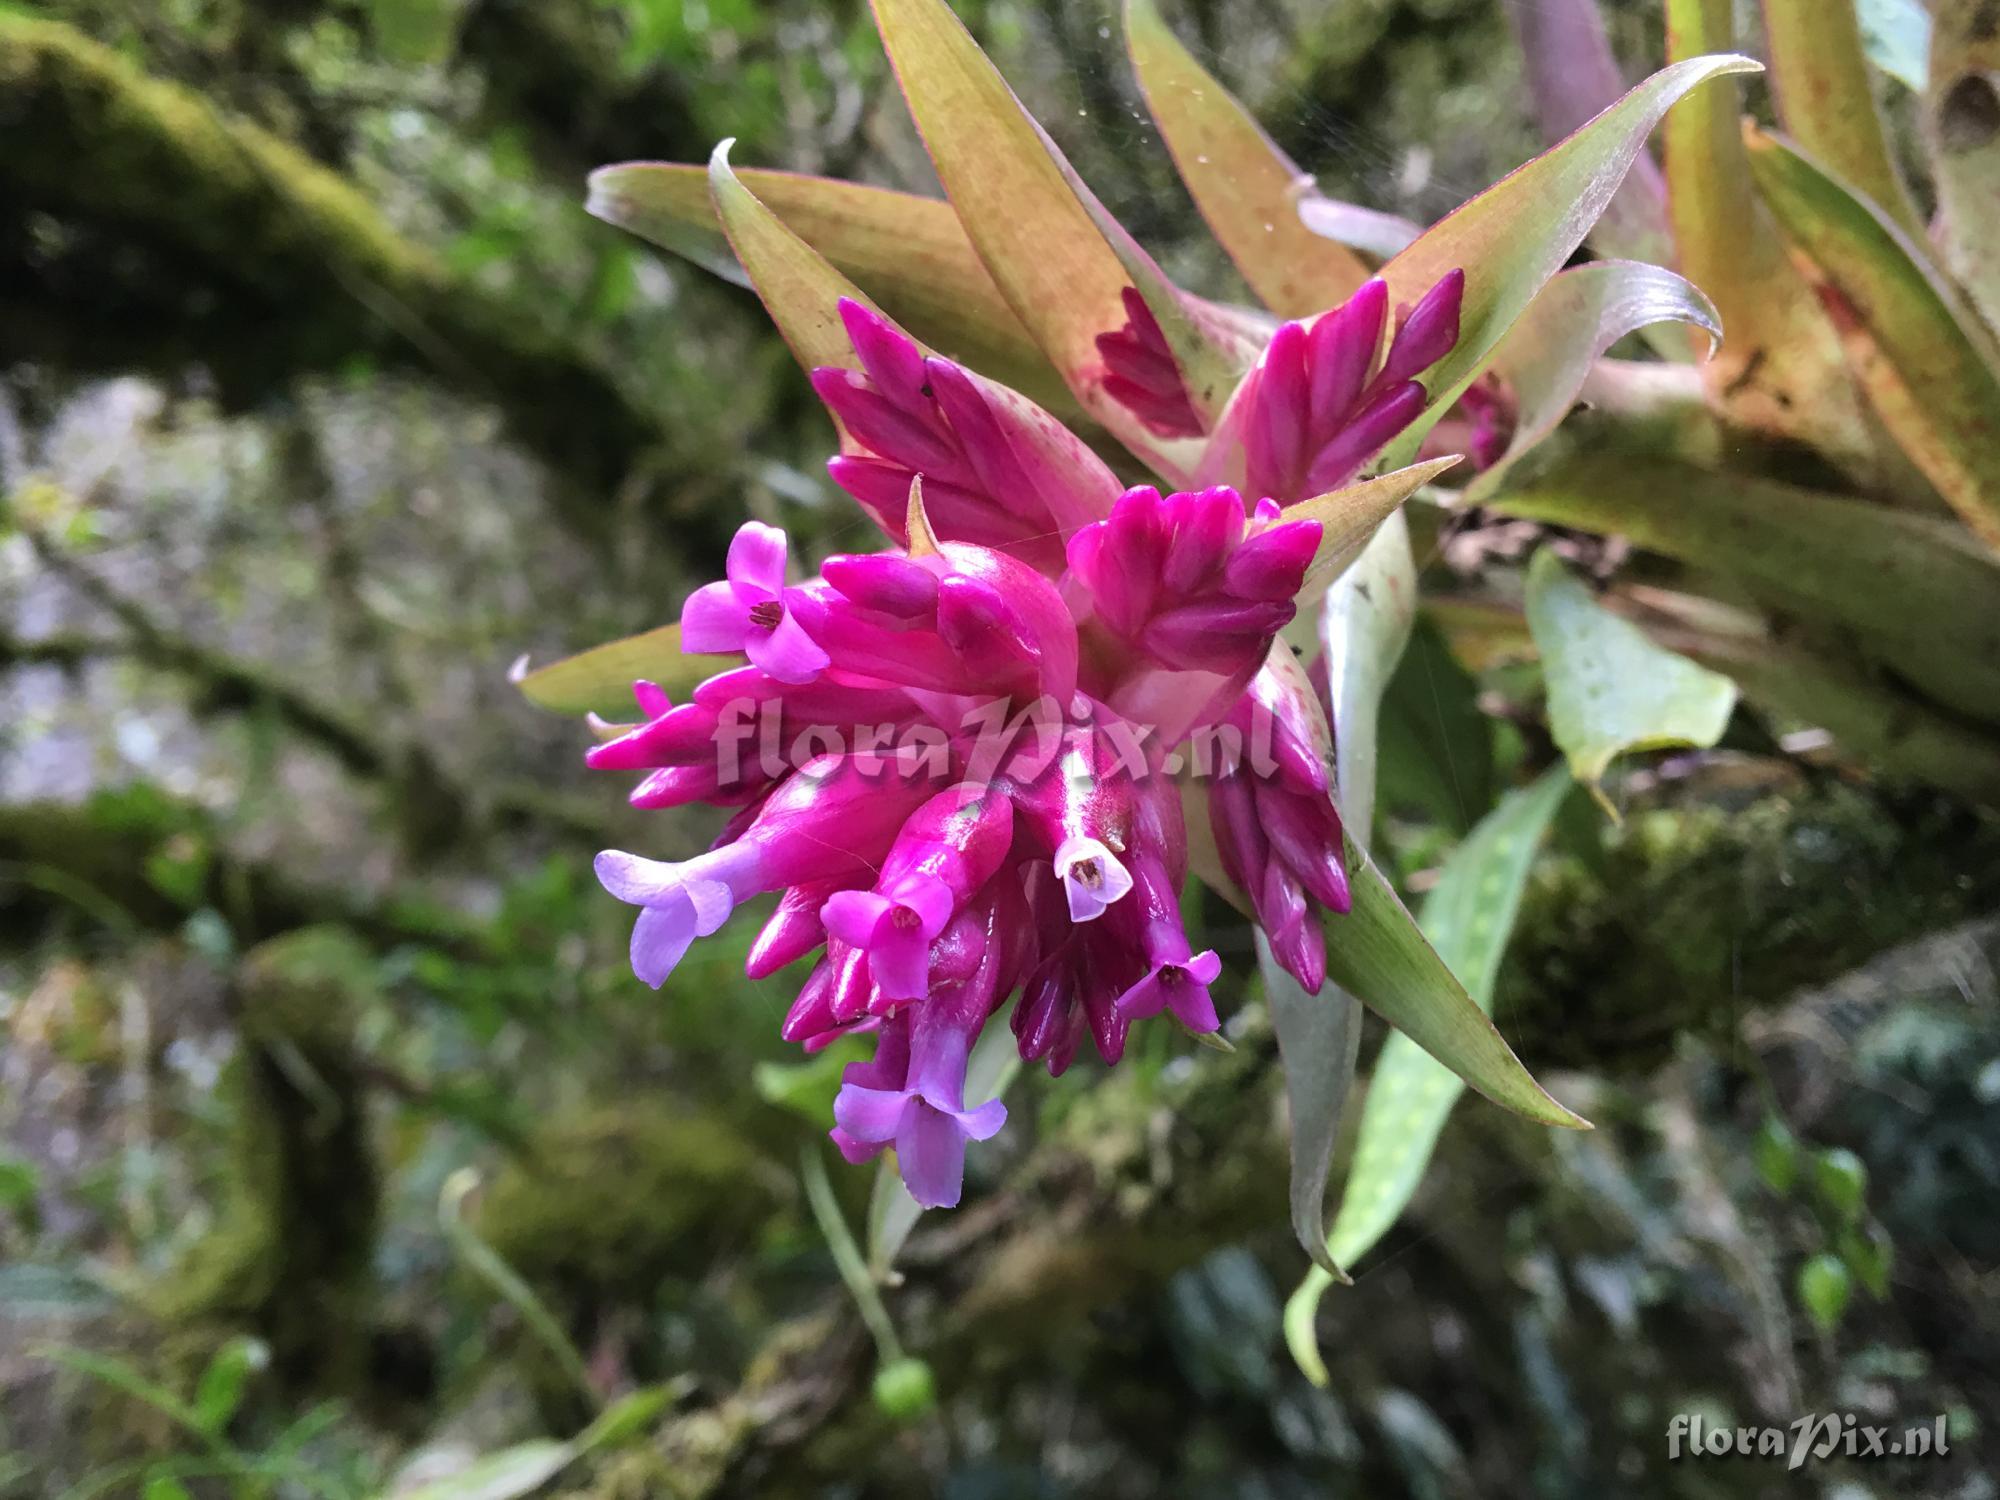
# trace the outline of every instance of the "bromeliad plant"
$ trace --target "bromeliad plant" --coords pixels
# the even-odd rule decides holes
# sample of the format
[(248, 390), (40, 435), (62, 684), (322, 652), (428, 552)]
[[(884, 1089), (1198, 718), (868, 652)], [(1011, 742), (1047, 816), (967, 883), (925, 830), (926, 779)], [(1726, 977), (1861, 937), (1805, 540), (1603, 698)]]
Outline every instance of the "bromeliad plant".
[[(1620, 587), (1616, 601), (1667, 643), (1733, 677), (1750, 698), (1783, 719), (1818, 727), (1876, 767), (2000, 806), (2000, 353), (1996, 231), (2000, 231), (2000, 33), (1982, 0), (1856, 4), (1854, 0), (1760, 0), (1778, 131), (1741, 118), (1737, 88), (1728, 81), (1677, 104), (1664, 125), (1664, 173), (1628, 177), (1617, 216), (1599, 220), (1593, 246), (1676, 264), (1712, 297), (1730, 336), (1705, 367), (1602, 363), (1525, 399), (1556, 415), (1581, 391), (1606, 408), (1571, 443), (1550, 444), (1530, 466), (1482, 473), (1465, 494), (1517, 517), (1625, 536), (1649, 553), (1649, 585)], [(1619, 85), (1593, 0), (1511, 0), (1548, 121), (1582, 96), (1610, 99)], [(1732, 0), (1663, 0), (1669, 56), (1687, 58), (1736, 44)], [(1900, 93), (1893, 103), (1914, 105), (1927, 180), (1910, 185), (1876, 95)]]
[[(1551, 358), (1585, 365), (1615, 336), (1667, 318), (1719, 332), (1704, 297), (1672, 272), (1630, 263), (1562, 271), (1675, 100), (1750, 61), (1724, 56), (1682, 60), (1375, 268), (1300, 221), (1310, 186), (1140, 0), (1127, 7), (1132, 53), (1155, 117), (1206, 219), (1266, 306), (1225, 307), (1178, 288), (1099, 204), (940, 0), (875, 0), (881, 35), (948, 198), (731, 167), (725, 142), (706, 167), (636, 163), (593, 176), (591, 210), (753, 286), (827, 406), (840, 440), (829, 473), (883, 532), (881, 551), (832, 557), (794, 583), (785, 534), (752, 522), (731, 545), (726, 579), (692, 595), (678, 624), (527, 676), (523, 688), (551, 707), (595, 707), (607, 676), (636, 677), (642, 723), (603, 727), (593, 765), (647, 772), (632, 800), (643, 808), (705, 803), (735, 810), (713, 848), (677, 864), (608, 851), (598, 870), (611, 893), (637, 907), (632, 963), (654, 985), (751, 895), (779, 893), (748, 966), (758, 976), (818, 953), (783, 1029), (806, 1046), (872, 1033), (873, 1061), (850, 1066), (834, 1108), (834, 1140), (852, 1160), (889, 1150), (919, 1204), (958, 1200), (966, 1145), (999, 1129), (1005, 1106), (967, 1085), (969, 1061), (1011, 996), (1013, 1049), (1061, 1073), (1086, 1039), (1113, 1063), (1132, 1024), (1165, 1015), (1199, 1036), (1215, 1035), (1216, 954), (1196, 951), (1179, 915), (1187, 878), (1198, 876), (1255, 921), (1293, 1109), (1295, 1229), (1331, 1275), (1322, 1203), (1359, 999), (1472, 1088), (1539, 1121), (1582, 1124), (1536, 1086), (1369, 860), (1374, 702), (1408, 631), (1414, 574), (1399, 505), (1453, 465), (1447, 435), (1495, 461), (1542, 435), (1487, 373), (1504, 342), (1534, 331)], [(1605, 309), (1576, 349), (1530, 307), (1563, 288)], [(742, 657), (673, 702), (689, 686), (679, 651)], [(1127, 487), (1106, 458), (1150, 470), (1157, 483)]]

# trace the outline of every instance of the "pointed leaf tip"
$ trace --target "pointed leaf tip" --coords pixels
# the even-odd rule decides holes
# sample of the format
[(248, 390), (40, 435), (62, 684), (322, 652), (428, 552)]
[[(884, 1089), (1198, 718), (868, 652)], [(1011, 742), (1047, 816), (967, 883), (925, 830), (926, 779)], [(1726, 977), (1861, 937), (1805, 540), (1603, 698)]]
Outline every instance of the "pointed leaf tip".
[(908, 538), (908, 554), (912, 559), (937, 555), (940, 549), (924, 505), (921, 474), (913, 474), (910, 488), (906, 516), (906, 527)]

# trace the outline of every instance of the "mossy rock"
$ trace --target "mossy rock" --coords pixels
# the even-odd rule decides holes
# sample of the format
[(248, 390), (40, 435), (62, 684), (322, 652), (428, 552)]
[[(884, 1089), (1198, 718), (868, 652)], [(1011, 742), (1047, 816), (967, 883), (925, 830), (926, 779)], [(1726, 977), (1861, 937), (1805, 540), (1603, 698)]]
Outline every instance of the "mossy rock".
[(635, 1102), (559, 1117), (531, 1142), (528, 1157), (497, 1175), (478, 1212), (477, 1231), (529, 1281), (566, 1296), (601, 1302), (646, 1301), (662, 1278), (701, 1271), (719, 1247), (743, 1236), (776, 1207), (775, 1174), (730, 1124), (683, 1107), (655, 1102)]
[(230, 1331), (253, 1330), (271, 1343), (277, 1372), (289, 1381), (332, 1390), (350, 1389), (360, 1381), (366, 1360), (368, 1288), (379, 1210), (379, 1176), (366, 1138), (364, 1100), (352, 1038), (357, 1015), (373, 994), (373, 972), (365, 949), (344, 929), (315, 927), (272, 940), (245, 955), (237, 980), (243, 1048), (226, 1070), (220, 1087), (232, 1120), (216, 1225), (143, 1300), (194, 1366)]

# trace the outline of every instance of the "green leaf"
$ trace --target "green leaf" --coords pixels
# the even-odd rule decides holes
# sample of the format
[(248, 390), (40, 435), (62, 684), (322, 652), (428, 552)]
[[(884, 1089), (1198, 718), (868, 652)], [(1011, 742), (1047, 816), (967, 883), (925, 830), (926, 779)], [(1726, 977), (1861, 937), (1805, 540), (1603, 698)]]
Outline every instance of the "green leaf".
[(1815, 1190), (1822, 1203), (1843, 1223), (1852, 1224), (1859, 1220), (1864, 1210), (1867, 1182), (1867, 1167), (1856, 1154), (1847, 1148), (1831, 1148), (1817, 1155), (1813, 1164), (1813, 1179)]
[[(905, 1188), (893, 1157), (885, 1157), (879, 1168), (871, 1198), (868, 1217), (869, 1271), (876, 1280), (887, 1280), (896, 1257), (924, 1211)], [(968, 1056), (964, 1094), (969, 1109), (993, 1099), (1003, 1097), (1022, 1067), (1017, 1044), (1009, 1028), (988, 1026), (980, 1035)]]
[(682, 1397), (692, 1385), (692, 1378), (684, 1376), (666, 1384), (635, 1390), (609, 1405), (574, 1441), (572, 1445), (578, 1456), (598, 1449), (622, 1446), (642, 1434), (666, 1410)]
[(1809, 1258), (1801, 1267), (1797, 1277), (1796, 1288), (1798, 1299), (1822, 1334), (1830, 1334), (1837, 1328), (1844, 1315), (1852, 1295), (1852, 1278), (1846, 1265), (1836, 1254), (1824, 1252)]
[(1858, 198), (1777, 137), (1752, 130), (1746, 138), (1756, 183), (1832, 314), (1854, 372), (1890, 433), (1953, 509), (1992, 549), (2000, 547), (2000, 348), (1921, 247), (1874, 206)]
[(511, 676), (524, 697), (540, 708), (569, 715), (596, 713), (616, 722), (633, 714), (632, 683), (640, 678), (654, 682), (679, 701), (710, 676), (739, 664), (736, 658), (687, 654), (680, 649), (680, 626), (676, 623), (596, 647), (538, 669), (527, 669), (524, 657)]
[(117, 1357), (79, 1348), (53, 1347), (37, 1350), (39, 1356), (58, 1366), (80, 1373), (157, 1411), (199, 1438), (212, 1441), (209, 1432), (193, 1409), (170, 1391), (150, 1379), (130, 1363)]
[(1345, 247), (1307, 229), (1299, 218), (1298, 202), (1312, 190), (1312, 181), (1273, 143), (1246, 108), (1197, 61), (1166, 24), (1152, 0), (1126, 0), (1124, 29), (1138, 82), (1178, 170), (1205, 221), (1262, 302), (1283, 318), (1303, 317), (1340, 304), (1369, 277), (1368, 267)]
[(1426, 378), (1434, 400), (1426, 420), (1398, 441), (1392, 454), (1413, 454), (1424, 432), (1458, 398), (1532, 299), (1579, 247), (1669, 106), (1713, 77), (1759, 70), (1756, 62), (1738, 55), (1689, 59), (1660, 71), (1573, 135), (1465, 204), (1426, 233), (1382, 269), (1394, 302), (1414, 302), (1454, 268), (1467, 276), (1459, 344)]
[[(1448, 858), (1423, 911), (1422, 926), (1442, 957), (1465, 979), (1469, 994), (1482, 1011), (1490, 1011), (1501, 957), (1511, 936), (1536, 849), (1573, 782), (1559, 765), (1529, 788), (1510, 793)], [(1328, 1234), (1328, 1253), (1338, 1264), (1351, 1264), (1375, 1245), (1404, 1209), (1420, 1182), (1445, 1121), (1465, 1085), (1403, 1034), (1386, 1041), (1366, 1095), (1353, 1159), (1337, 1216)], [(1302, 1370), (1318, 1385), (1328, 1383), (1315, 1332), (1316, 1309), (1330, 1279), (1310, 1272), (1285, 1309), (1287, 1341)]]
[(866, 1049), (849, 1037), (798, 1063), (757, 1062), (752, 1069), (752, 1085), (762, 1100), (818, 1124), (829, 1117), (846, 1065), (865, 1059)]
[(269, 1347), (261, 1340), (248, 1336), (237, 1336), (227, 1341), (213, 1356), (198, 1382), (194, 1400), (194, 1414), (205, 1430), (213, 1435), (220, 1436), (239, 1409), (250, 1378), (267, 1367), (270, 1359)]
[[(1928, 56), (1931, 47), (1932, 19), (1920, 0), (1857, 0), (1857, 13), (1865, 54), (1875, 66), (1916, 93), (1924, 93), (1929, 73)], [(1963, 0), (1941, 0), (1944, 5), (1960, 5)]]
[(1549, 548), (1537, 552), (1528, 572), (1526, 611), (1530, 628), (1544, 662), (1551, 733), (1578, 778), (1603, 800), (1597, 785), (1612, 760), (1624, 752), (1675, 746), (1711, 747), (1720, 737), (1734, 707), (1737, 692), (1729, 680), (1653, 643), (1639, 627), (1605, 609)]
[[(1415, 567), (1404, 516), (1392, 512), (1354, 564), (1327, 593), (1319, 624), (1329, 676), (1329, 700), (1342, 733), (1332, 743), (1341, 818), (1359, 844), (1367, 844), (1373, 822), (1378, 709), (1381, 695), (1410, 636), (1416, 601)], [(1255, 934), (1260, 972), (1282, 1058), (1290, 1121), (1289, 1206), (1294, 1235), (1318, 1268), (1337, 1280), (1348, 1278), (1327, 1250), (1325, 1189), (1354, 1074), (1361, 1028), (1360, 1007), (1355, 998), (1329, 983), (1311, 996), (1277, 964), (1262, 930)], [(1279, 643), (1269, 666), (1289, 674), (1299, 701), (1317, 708), (1316, 698), (1295, 657)]]
[[(1880, 463), (1876, 440), (1832, 326), (1795, 266), (1750, 176), (1740, 128), (1741, 88), (1732, 81), (1698, 91), (1669, 111), (1662, 134), (1669, 201), (1681, 272), (1713, 300), (1727, 332), (1721, 351), (1702, 369), (1710, 405), (1740, 427), (1805, 444), (1827, 455), (1860, 481), (1873, 483)], [(1733, 0), (1666, 0), (1669, 57), (1678, 60), (1729, 48), (1735, 44)]]
[(735, 142), (726, 139), (717, 145), (707, 168), (712, 204), (737, 260), (800, 366), (808, 370), (829, 366), (860, 368), (838, 313), (838, 301), (848, 297), (881, 311), (865, 294), (787, 226), (747, 188), (732, 170), (727, 154)]
[(143, 1500), (193, 1500), (190, 1492), (176, 1479), (170, 1476), (160, 1475), (147, 1480), (143, 1490)]
[[(1678, 622), (1648, 621), (1648, 630), (1678, 650), (1732, 676), (1748, 699), (1762, 708), (1827, 731), (1847, 754), (1862, 761), (1877, 775), (1913, 778), (1990, 807), (2000, 807), (2000, 746), (1993, 737), (1901, 689), (1873, 670), (1822, 644), (1813, 650), (1779, 646), (1761, 636), (1707, 631)], [(1657, 606), (1666, 601), (1657, 592), (1649, 602)]]
[(1429, 607), (1420, 614), (1409, 645), (1383, 697), (1378, 740), (1378, 813), (1416, 814), (1462, 838), (1495, 802), (1492, 722), (1478, 707), (1479, 684), (1453, 652)]
[(581, 1357), (552, 1312), (515, 1269), (476, 1232), (463, 1214), (464, 1201), (477, 1185), (477, 1175), (473, 1168), (461, 1168), (448, 1176), (441, 1190), (439, 1216), (445, 1237), (461, 1264), (494, 1290), (511, 1307), (583, 1398), (594, 1407), (598, 1398)]
[(1754, 1158), (1759, 1175), (1772, 1192), (1782, 1195), (1789, 1194), (1798, 1179), (1800, 1149), (1796, 1137), (1780, 1118), (1768, 1116), (1760, 1129), (1754, 1148)]
[(1005, 298), (1088, 412), (1142, 458), (1169, 474), (1186, 473), (1193, 462), (1191, 445), (1161, 441), (1101, 387), (1103, 362), (1094, 340), (1125, 325), (1122, 291), (1135, 285), (1160, 323), (1197, 408), (1212, 416), (1234, 388), (1248, 352), (1224, 343), (1216, 326), (1196, 320), (1192, 307), (1102, 208), (942, 0), (871, 0), (884, 45), (947, 196)]
[(551, 1439), (532, 1439), (479, 1459), (457, 1474), (398, 1492), (398, 1500), (519, 1500), (541, 1488), (571, 1463), (577, 1455), (572, 1445)]
[(1297, 597), (1302, 608), (1331, 588), (1371, 543), (1405, 500), (1460, 462), (1456, 456), (1448, 455), (1366, 479), (1325, 495), (1306, 499), (1284, 509), (1286, 520), (1318, 520), (1322, 526), (1321, 539)]
[(1410, 638), (1417, 604), (1416, 570), (1406, 519), (1400, 511), (1390, 513), (1356, 563), (1327, 592), (1319, 623), (1319, 637), (1328, 674), (1327, 697), (1339, 733), (1335, 740), (1335, 781), (1342, 819), (1360, 844), (1369, 844), (1375, 807), (1378, 716), (1381, 699)]
[(1933, 238), (1942, 259), (1991, 326), (2000, 328), (2000, 243), (1993, 232), (1993, 205), (2000, 200), (2000, 38), (1978, 0), (1935, 0), (1936, 27), (1927, 62), (1930, 86), (1924, 102), (1926, 143), (1939, 204)]
[(1566, 460), (1493, 497), (1489, 503), (1513, 516), (1624, 536), (1640, 547), (1730, 576), (1790, 612), (1855, 628), (1868, 649), (1926, 690), (1972, 714), (2000, 715), (2000, 563), (1954, 525), (1873, 503), (1664, 461), (1639, 462), (1599, 453)]
[[(741, 184), (798, 236), (916, 337), (941, 353), (1027, 394), (1045, 407), (1076, 409), (1048, 361), (1000, 293), (947, 202), (873, 186), (772, 170), (742, 169), (736, 173)], [(705, 167), (684, 164), (631, 163), (599, 168), (591, 176), (586, 210), (742, 286), (751, 285), (718, 222)]]
[(1328, 977), (1350, 992), (1488, 1099), (1539, 1123), (1589, 1129), (1589, 1124), (1553, 1099), (1537, 1084), (1424, 936), (1388, 881), (1350, 838), (1347, 851), (1354, 905), (1348, 914), (1330, 920), (1328, 950)]
[(1811, 155), (1913, 235), (1921, 235), (1924, 227), (1893, 161), (1874, 96), (1854, 0), (1763, 0), (1771, 84), (1782, 126)]
[(1649, 325), (1675, 320), (1705, 331), (1713, 341), (1722, 339), (1722, 326), (1714, 307), (1697, 287), (1669, 270), (1633, 261), (1602, 261), (1559, 272), (1528, 307), (1495, 352), (1492, 368), (1507, 380), (1517, 404), (1516, 424), (1510, 444), (1500, 459), (1471, 482), (1462, 498), (1465, 505), (1482, 504), (1502, 486), (1510, 468), (1560, 425), (1575, 404), (1594, 365), (1617, 341)]

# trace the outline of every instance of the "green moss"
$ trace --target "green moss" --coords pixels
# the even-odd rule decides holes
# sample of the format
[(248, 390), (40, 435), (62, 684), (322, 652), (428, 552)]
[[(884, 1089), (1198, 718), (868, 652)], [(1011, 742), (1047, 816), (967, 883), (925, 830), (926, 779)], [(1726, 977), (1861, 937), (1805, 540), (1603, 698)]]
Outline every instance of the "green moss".
[(145, 1299), (192, 1364), (225, 1331), (248, 1328), (269, 1341), (280, 1377), (325, 1389), (352, 1390), (361, 1379), (366, 1353), (368, 1278), (377, 1224), (379, 1181), (366, 1138), (361, 1082), (351, 1040), (356, 1016), (369, 997), (373, 971), (367, 953), (345, 929), (313, 927), (267, 942), (246, 955), (238, 976), (243, 1047), (221, 1084), (233, 1121), (216, 1226)]
[(1735, 809), (1710, 806), (1650, 812), (1605, 832), (1601, 859), (1550, 860), (1530, 885), (1495, 1007), (1503, 1029), (1538, 1062), (1607, 1068), (1651, 1066), (1665, 1055), (1677, 1032), (1731, 1029), (1743, 1012), (1850, 967), (1889, 947), (1986, 910), (2000, 897), (2000, 822), (1929, 795), (1889, 801), (1831, 782), (1809, 785)]
[(558, 1118), (532, 1142), (529, 1157), (498, 1175), (479, 1210), (478, 1231), (520, 1274), (566, 1300), (645, 1301), (663, 1277), (707, 1264), (717, 1243), (739, 1236), (773, 1208), (772, 1177), (733, 1127), (710, 1117), (657, 1101), (635, 1101)]

